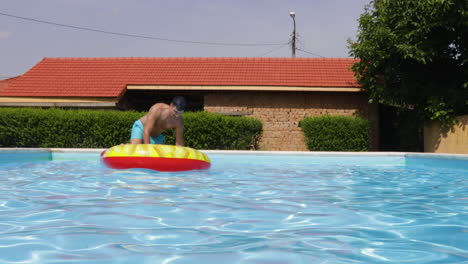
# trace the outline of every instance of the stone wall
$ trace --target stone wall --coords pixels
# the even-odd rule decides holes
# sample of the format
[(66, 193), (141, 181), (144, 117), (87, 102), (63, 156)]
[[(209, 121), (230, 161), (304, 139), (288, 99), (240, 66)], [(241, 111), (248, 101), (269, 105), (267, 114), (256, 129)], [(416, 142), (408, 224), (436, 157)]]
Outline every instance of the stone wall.
[(242, 115), (255, 118), (263, 121), (263, 132), (260, 144), (260, 150), (303, 151), (307, 151), (305, 140), (302, 130), (298, 125), (300, 120), (304, 119), (307, 116), (319, 116), (325, 114), (351, 116), (357, 115), (365, 118), (371, 120), (371, 149), (376, 151), (378, 144), (378, 116), (377, 107), (367, 104), (367, 97), (364, 93), (348, 92), (268, 92), (246, 91), (219, 91), (206, 94), (204, 100), (204, 110), (208, 112), (213, 112), (231, 115)]

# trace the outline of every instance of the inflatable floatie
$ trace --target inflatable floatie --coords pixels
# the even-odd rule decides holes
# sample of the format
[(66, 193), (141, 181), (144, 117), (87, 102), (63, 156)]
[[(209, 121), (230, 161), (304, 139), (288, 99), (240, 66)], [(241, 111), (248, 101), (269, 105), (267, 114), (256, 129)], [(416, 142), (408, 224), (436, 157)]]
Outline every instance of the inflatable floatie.
[(180, 146), (153, 144), (126, 144), (112, 147), (106, 150), (101, 153), (101, 160), (107, 167), (115, 169), (144, 168), (159, 171), (176, 171), (201, 170), (210, 168), (211, 164), (210, 159), (203, 153), (195, 149)]

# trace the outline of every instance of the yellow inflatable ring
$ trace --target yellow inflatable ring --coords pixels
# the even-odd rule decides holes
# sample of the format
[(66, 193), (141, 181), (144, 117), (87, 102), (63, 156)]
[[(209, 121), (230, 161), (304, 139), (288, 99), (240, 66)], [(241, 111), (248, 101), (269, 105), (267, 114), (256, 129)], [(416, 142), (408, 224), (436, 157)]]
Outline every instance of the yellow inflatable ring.
[(160, 171), (175, 171), (198, 170), (208, 169), (211, 165), (211, 161), (204, 153), (192, 148), (171, 145), (149, 144), (126, 144), (113, 147), (106, 150), (101, 153), (101, 159), (104, 164), (110, 168), (117, 169), (142, 168)]

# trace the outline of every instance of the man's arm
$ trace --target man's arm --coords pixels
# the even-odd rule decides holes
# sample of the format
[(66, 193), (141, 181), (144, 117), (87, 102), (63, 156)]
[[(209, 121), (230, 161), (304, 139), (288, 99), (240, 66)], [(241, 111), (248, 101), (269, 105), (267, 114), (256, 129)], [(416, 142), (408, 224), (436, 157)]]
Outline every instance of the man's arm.
[(184, 146), (184, 134), (183, 136), (184, 130), (184, 123), (182, 118), (181, 116), (177, 123), (176, 130), (176, 145), (179, 146)]

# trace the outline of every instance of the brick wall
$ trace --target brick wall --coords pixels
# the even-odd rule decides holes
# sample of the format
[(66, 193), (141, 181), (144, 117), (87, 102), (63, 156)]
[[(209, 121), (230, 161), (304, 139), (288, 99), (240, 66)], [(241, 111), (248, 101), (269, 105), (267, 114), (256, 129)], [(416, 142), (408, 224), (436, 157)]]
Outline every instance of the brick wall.
[(367, 104), (367, 96), (363, 93), (341, 92), (268, 92), (246, 91), (217, 91), (205, 95), (204, 102), (204, 111), (228, 114), (239, 114), (258, 119), (263, 121), (263, 132), (260, 144), (260, 150), (303, 151), (307, 151), (307, 149), (302, 131), (298, 124), (300, 120), (307, 116), (319, 116), (325, 114), (351, 116), (357, 115), (365, 118), (371, 120), (371, 149), (376, 151), (378, 143), (378, 122), (377, 107)]

